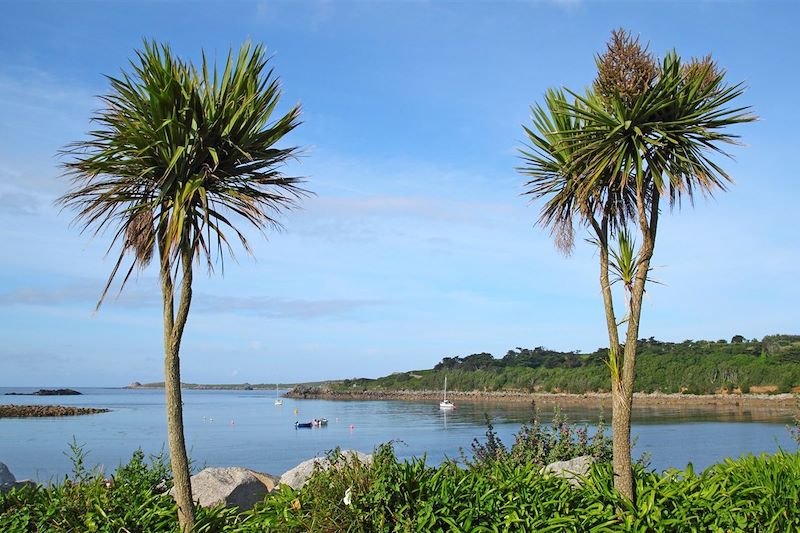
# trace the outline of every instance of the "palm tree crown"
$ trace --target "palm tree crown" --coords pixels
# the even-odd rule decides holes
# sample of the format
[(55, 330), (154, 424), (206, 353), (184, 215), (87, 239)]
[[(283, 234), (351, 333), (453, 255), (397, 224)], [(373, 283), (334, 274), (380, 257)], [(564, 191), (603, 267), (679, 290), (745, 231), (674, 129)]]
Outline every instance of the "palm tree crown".
[(131, 63), (133, 71), (109, 78), (111, 93), (100, 98), (106, 106), (93, 117), (99, 128), (90, 132), (88, 139), (70, 145), (64, 153), (72, 158), (65, 166), (73, 181), (73, 188), (59, 200), (63, 205), (77, 209), (76, 221), (97, 233), (111, 226), (115, 232), (111, 247), (122, 244), (119, 257), (101, 297), (101, 303), (126, 256), (132, 259), (122, 283), (123, 287), (135, 266), (145, 267), (157, 249), (162, 260), (179, 270), (182, 248), (188, 248), (194, 258), (204, 258), (210, 271), (217, 260), (222, 264), (224, 252), (234, 253), (228, 239), (231, 231), (249, 254), (250, 249), (245, 235), (232, 224), (231, 214), (237, 215), (260, 230), (280, 226), (275, 214), (292, 206), (307, 192), (300, 187), (301, 178), (284, 176), (279, 170), (286, 160), (296, 155), (297, 148), (275, 148), (275, 143), (299, 124), (300, 107), (295, 106), (277, 120), (271, 121), (280, 96), (280, 85), (267, 68), (268, 59), (263, 46), (244, 45), (235, 58), (229, 53), (223, 73), (209, 67), (204, 54), (200, 71), (174, 56), (168, 46), (148, 42)]
[(704, 195), (712, 195), (715, 190), (723, 190), (732, 179), (714, 158), (726, 154), (721, 145), (737, 143), (738, 136), (724, 130), (732, 125), (756, 120), (746, 107), (725, 107), (744, 92), (743, 84), (725, 85), (724, 75), (708, 57), (685, 64), (675, 52), (668, 53), (659, 65), (629, 35), (615, 31), (607, 53), (598, 58), (598, 78), (592, 91), (581, 94), (570, 91), (548, 91), (542, 104), (532, 109), (533, 128), (525, 128), (530, 145), (521, 151), (524, 164), (519, 171), (530, 177), (525, 194), (546, 199), (540, 215), (540, 223), (553, 231), (558, 248), (570, 249), (572, 242), (570, 237), (565, 248), (562, 237), (574, 219), (586, 224), (606, 218), (613, 234), (637, 214), (637, 197), (648, 207), (662, 196), (668, 197), (670, 206), (678, 204), (685, 195), (691, 202), (697, 190)]

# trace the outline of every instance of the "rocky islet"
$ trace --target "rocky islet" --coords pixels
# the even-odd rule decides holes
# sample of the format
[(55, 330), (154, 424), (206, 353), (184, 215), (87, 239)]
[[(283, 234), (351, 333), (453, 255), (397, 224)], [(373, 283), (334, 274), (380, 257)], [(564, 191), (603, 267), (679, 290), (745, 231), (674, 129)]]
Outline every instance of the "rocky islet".
[(56, 417), (86, 415), (110, 412), (110, 409), (85, 407), (80, 407), (53, 405), (22, 405), (8, 404), (6, 405), (0, 405), (0, 418), (17, 418), (40, 417)]

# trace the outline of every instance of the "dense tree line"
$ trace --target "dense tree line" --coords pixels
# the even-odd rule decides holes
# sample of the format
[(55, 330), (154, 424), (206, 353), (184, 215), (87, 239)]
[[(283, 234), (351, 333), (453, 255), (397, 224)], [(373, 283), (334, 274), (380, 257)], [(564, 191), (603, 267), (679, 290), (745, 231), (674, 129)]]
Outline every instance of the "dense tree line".
[[(771, 335), (759, 340), (736, 335), (729, 341), (687, 340), (677, 343), (659, 341), (653, 338), (639, 340), (640, 359), (637, 364), (636, 391), (649, 392), (704, 394), (719, 392), (750, 392), (753, 387), (770, 387), (769, 392), (789, 392), (800, 384), (800, 335)], [(509, 351), (501, 359), (484, 352), (465, 356), (445, 357), (433, 369), (396, 373), (382, 378), (345, 380), (333, 385), (340, 389), (433, 390), (442, 387), (443, 377), (447, 375), (449, 389), (465, 391), (527, 391), (584, 393), (610, 390), (610, 378), (606, 364), (608, 349), (602, 348), (588, 354), (555, 351), (540, 346), (532, 349), (518, 347)]]

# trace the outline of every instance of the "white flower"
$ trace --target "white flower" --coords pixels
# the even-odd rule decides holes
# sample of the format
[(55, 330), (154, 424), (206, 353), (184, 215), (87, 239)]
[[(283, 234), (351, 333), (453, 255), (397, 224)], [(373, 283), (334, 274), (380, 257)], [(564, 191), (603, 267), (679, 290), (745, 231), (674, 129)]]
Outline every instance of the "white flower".
[(351, 488), (348, 488), (345, 492), (343, 500), (343, 503), (348, 506), (351, 505)]

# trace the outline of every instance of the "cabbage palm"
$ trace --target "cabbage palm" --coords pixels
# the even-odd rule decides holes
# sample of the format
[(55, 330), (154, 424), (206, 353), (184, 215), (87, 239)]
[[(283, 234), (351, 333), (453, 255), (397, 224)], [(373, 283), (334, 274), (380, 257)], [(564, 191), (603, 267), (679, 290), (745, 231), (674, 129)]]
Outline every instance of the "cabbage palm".
[(281, 116), (272, 119), (282, 91), (269, 69), (264, 47), (245, 44), (236, 56), (229, 53), (223, 72), (209, 66), (204, 54), (200, 69), (174, 56), (168, 46), (147, 42), (131, 63), (131, 71), (109, 79), (110, 93), (100, 98), (105, 106), (93, 117), (98, 126), (86, 139), (67, 146), (65, 169), (72, 178), (72, 188), (58, 202), (77, 211), (75, 221), (95, 234), (108, 230), (114, 232), (110, 249), (118, 247), (118, 257), (99, 300), (99, 308), (115, 278), (121, 277), (120, 292), (135, 270), (145, 268), (153, 257), (157, 257), (163, 298), (165, 390), (169, 446), (181, 529), (189, 531), (195, 524), (183, 428), (179, 352), (192, 298), (192, 277), (195, 260), (212, 273), (216, 265), (223, 267), (224, 256), (232, 253), (236, 241), (249, 253), (248, 237), (235, 225), (237, 219), (262, 231), (280, 226), (276, 214), (295, 205), (305, 194), (299, 178), (285, 176), (279, 168), (296, 154), (296, 148), (279, 148), (274, 145), (299, 124), (300, 109), (297, 105)]
[[(552, 91), (545, 96), (544, 105), (533, 108), (534, 131), (526, 128), (531, 148), (521, 151), (525, 165), (518, 170), (529, 177), (527, 193), (535, 199), (546, 199), (539, 222), (561, 236), (563, 227), (577, 224), (590, 228), (599, 247), (600, 276), (609, 340), (609, 362), (612, 380), (614, 470), (616, 489), (630, 500), (634, 498), (631, 468), (630, 428), (641, 305), (655, 245), (662, 197), (670, 207), (679, 206), (684, 198), (692, 202), (697, 192), (707, 197), (733, 181), (716, 160), (725, 153), (721, 145), (737, 143), (738, 136), (726, 131), (730, 126), (755, 120), (746, 107), (728, 106), (744, 92), (742, 84), (726, 86), (723, 74), (709, 58), (683, 63), (675, 52), (668, 53), (660, 65), (629, 34), (621, 30), (614, 32), (606, 53), (598, 58), (598, 77), (592, 90), (579, 94), (568, 91), (572, 101), (564, 97), (555, 99)], [(617, 322), (609, 277), (609, 255), (619, 260), (621, 252), (627, 254), (625, 278), (626, 320)], [(614, 251), (608, 246), (611, 236), (630, 242), (628, 229), (637, 228), (642, 243), (638, 250)], [(625, 324), (625, 342), (621, 345), (619, 328)], [(564, 250), (563, 243), (556, 239), (556, 244)]]

